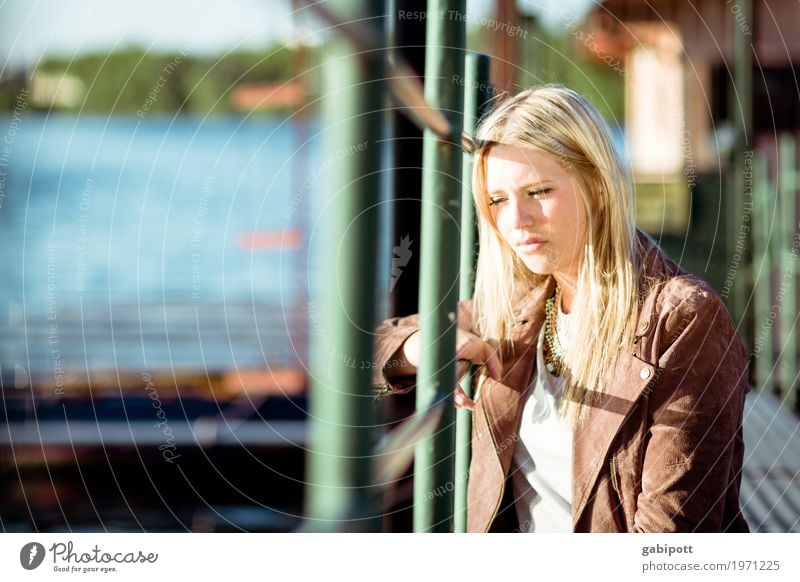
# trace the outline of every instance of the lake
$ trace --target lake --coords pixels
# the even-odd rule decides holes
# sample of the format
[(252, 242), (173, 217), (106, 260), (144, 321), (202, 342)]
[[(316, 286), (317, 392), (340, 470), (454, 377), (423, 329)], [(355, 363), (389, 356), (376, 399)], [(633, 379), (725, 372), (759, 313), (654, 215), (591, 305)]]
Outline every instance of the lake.
[(28, 113), (20, 119), (0, 118), (6, 148), (0, 167), (0, 275), (0, 361), (5, 375), (17, 366), (33, 371), (61, 366), (70, 368), (229, 367), (234, 364), (264, 365), (270, 357), (292, 360), (297, 350), (287, 344), (292, 326), (304, 325), (303, 310), (316, 267), (313, 236), (325, 207), (325, 183), (331, 179), (316, 138), (320, 123), (281, 117), (238, 118), (147, 118)]

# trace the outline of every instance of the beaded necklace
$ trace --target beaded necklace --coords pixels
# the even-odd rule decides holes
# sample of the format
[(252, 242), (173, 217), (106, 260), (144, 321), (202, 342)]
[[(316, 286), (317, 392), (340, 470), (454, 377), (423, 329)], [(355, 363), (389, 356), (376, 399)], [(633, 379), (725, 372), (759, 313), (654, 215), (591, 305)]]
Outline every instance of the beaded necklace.
[(555, 294), (546, 301), (546, 315), (544, 325), (545, 334), (543, 344), (543, 354), (546, 370), (555, 376), (560, 377), (565, 370), (565, 352), (558, 338), (556, 322), (557, 320), (557, 309), (560, 304), (561, 292), (560, 287), (556, 285)]

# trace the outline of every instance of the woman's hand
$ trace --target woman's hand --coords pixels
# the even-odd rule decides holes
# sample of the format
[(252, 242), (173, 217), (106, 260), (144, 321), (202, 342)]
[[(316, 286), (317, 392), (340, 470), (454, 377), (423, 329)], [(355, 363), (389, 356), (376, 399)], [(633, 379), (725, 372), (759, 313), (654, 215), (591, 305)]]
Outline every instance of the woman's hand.
[[(456, 339), (456, 377), (459, 381), (467, 372), (472, 364), (485, 365), (490, 376), (496, 380), (500, 380), (502, 373), (502, 366), (493, 346), (486, 342), (476, 335), (458, 328)], [(418, 331), (407, 338), (402, 347), (403, 355), (407, 363), (415, 368), (419, 366), (421, 353), (420, 344), (420, 332)], [(474, 405), (474, 401), (467, 397), (460, 385), (456, 385), (454, 397), (456, 407), (472, 409)]]

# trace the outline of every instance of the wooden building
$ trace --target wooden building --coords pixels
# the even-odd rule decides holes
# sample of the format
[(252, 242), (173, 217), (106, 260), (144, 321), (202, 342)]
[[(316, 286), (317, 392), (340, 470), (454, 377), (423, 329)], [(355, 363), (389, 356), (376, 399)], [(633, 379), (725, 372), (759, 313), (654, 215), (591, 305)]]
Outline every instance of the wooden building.
[[(625, 124), (630, 157), (638, 183), (662, 184), (662, 189), (654, 195), (664, 200), (663, 206), (639, 205), (643, 213), (652, 212), (652, 219), (661, 221), (664, 232), (679, 232), (687, 226), (691, 190), (700, 182), (721, 178), (729, 164), (735, 143), (745, 143), (748, 150), (761, 149), (774, 163), (778, 137), (783, 133), (796, 134), (800, 125), (800, 84), (797, 64), (800, 60), (800, 38), (793, 31), (800, 19), (800, 4), (795, 0), (757, 0), (745, 2), (734, 0), (608, 0), (596, 5), (583, 22), (585, 37), (592, 36), (585, 50), (597, 58), (621, 59), (625, 64), (626, 103)], [(735, 87), (737, 63), (736, 35), (749, 54), (742, 55), (752, 65), (750, 95)], [(646, 187), (639, 193), (647, 197)]]

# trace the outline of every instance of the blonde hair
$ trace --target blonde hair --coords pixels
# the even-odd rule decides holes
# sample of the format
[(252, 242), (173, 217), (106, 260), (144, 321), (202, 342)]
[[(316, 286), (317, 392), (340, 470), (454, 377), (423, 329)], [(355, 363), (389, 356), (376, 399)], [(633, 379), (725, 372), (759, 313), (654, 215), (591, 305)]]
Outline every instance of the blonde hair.
[(475, 324), (484, 340), (508, 345), (515, 317), (513, 307), (519, 297), (545, 282), (547, 276), (534, 274), (524, 265), (501, 235), (490, 211), (486, 182), (486, 160), (493, 145), (502, 144), (532, 148), (554, 156), (573, 180), (585, 210), (586, 228), (578, 269), (578, 284), (572, 310), (576, 317), (576, 343), (566, 355), (566, 385), (559, 412), (575, 429), (585, 418), (585, 413), (599, 395), (607, 391), (610, 372), (614, 369), (620, 346), (628, 344), (633, 336), (638, 305), (639, 262), (629, 173), (613, 146), (607, 125), (593, 106), (577, 93), (565, 87), (552, 85), (524, 91), (500, 103), (481, 122), (476, 133), (476, 156), (473, 175), (473, 193), (479, 219), (480, 250), (477, 267), (474, 301)]

